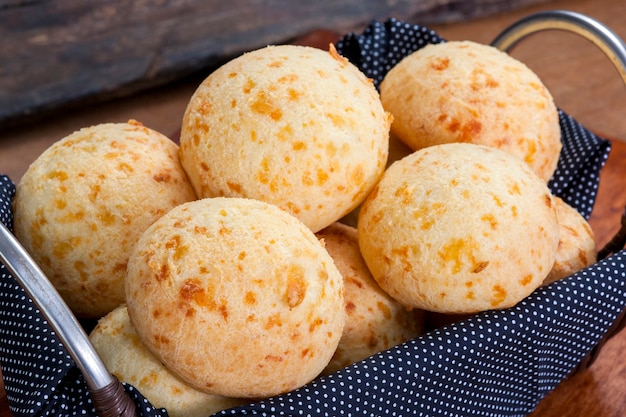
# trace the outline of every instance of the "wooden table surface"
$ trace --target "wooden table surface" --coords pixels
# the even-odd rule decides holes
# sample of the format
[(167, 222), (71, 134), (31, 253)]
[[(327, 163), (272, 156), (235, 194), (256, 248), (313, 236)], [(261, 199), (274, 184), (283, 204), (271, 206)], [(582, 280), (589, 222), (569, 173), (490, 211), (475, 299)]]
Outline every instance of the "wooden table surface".
[[(604, 136), (615, 139), (609, 160), (601, 175), (599, 196), (590, 220), (599, 246), (603, 246), (618, 229), (621, 213), (626, 204), (626, 141), (626, 118), (623, 113), (626, 108), (626, 88), (611, 63), (596, 47), (576, 35), (554, 31), (534, 35), (521, 43), (511, 54), (526, 63), (541, 77), (551, 91), (558, 105), (590, 129)], [(201, 75), (111, 102), (97, 104), (10, 130), (0, 129), (0, 172), (8, 175), (17, 182), (33, 160), (53, 142), (80, 128), (103, 122), (125, 121), (133, 118), (158, 131), (170, 135), (177, 133), (188, 100), (204, 75)], [(626, 415), (626, 331), (622, 331), (606, 344), (596, 362), (588, 369), (565, 380), (539, 404), (531, 417), (559, 417), (572, 416), (605, 417)], [(468, 39), (488, 44), (503, 28), (522, 17), (539, 10), (565, 9), (582, 12), (610, 26), (622, 39), (626, 39), (626, 27), (622, 18), (626, 15), (626, 3), (622, 0), (600, 0), (592, 2), (584, 0), (559, 0), (472, 21), (432, 27), (443, 37), (452, 40)], [(321, 28), (309, 36), (299, 39), (300, 44), (323, 45), (338, 37), (331, 28)], [(0, 386), (0, 417), (11, 416), (3, 386)]]

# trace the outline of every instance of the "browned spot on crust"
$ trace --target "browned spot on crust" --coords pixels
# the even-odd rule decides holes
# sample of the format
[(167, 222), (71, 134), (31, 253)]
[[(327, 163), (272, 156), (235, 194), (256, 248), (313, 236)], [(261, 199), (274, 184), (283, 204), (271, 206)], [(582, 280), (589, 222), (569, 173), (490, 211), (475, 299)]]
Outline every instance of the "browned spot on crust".
[(223, 304), (220, 304), (218, 309), (220, 313), (224, 320), (227, 320), (229, 315), (227, 307), (225, 303), (221, 303)]
[(451, 117), (446, 114), (442, 114), (438, 116), (439, 123), (449, 120), (446, 126), (446, 130), (457, 137), (457, 140), (461, 142), (471, 142), (473, 138), (481, 132), (482, 128), (482, 124), (479, 120), (473, 119), (463, 123), (455, 117)]
[(379, 342), (379, 340), (376, 334), (372, 333), (370, 333), (367, 337), (366, 342), (367, 346), (371, 349), (375, 348), (378, 346)]
[(183, 284), (180, 290), (180, 297), (187, 301), (196, 300), (203, 301), (202, 304), (207, 304), (206, 299), (206, 294), (200, 283), (199, 279), (187, 279)]
[(125, 271), (127, 267), (127, 263), (123, 262), (121, 263), (116, 263), (113, 268), (113, 272), (117, 274)]
[(171, 178), (171, 174), (168, 172), (163, 172), (154, 175), (153, 178), (156, 182), (169, 182)]
[(494, 215), (492, 214), (486, 214), (481, 217), (481, 220), (486, 222), (489, 223), (491, 230), (496, 229), (498, 223)]
[(379, 301), (377, 304), (377, 307), (378, 309), (383, 315), (386, 319), (390, 319), (392, 315), (392, 313), (388, 305), (384, 303)]
[(330, 44), (329, 45), (329, 53), (333, 59), (334, 59), (339, 62), (342, 66), (347, 64), (348, 60), (344, 57), (339, 54), (336, 49), (335, 47), (332, 43)]
[(289, 269), (287, 278), (286, 301), (290, 308), (293, 308), (297, 306), (303, 301), (306, 294), (307, 285), (302, 267), (292, 266)]
[(283, 114), (281, 109), (275, 106), (272, 102), (270, 98), (265, 91), (259, 91), (256, 96), (254, 101), (250, 105), (251, 110), (256, 113), (269, 116), (273, 121), (278, 121), (282, 118)]
[(244, 84), (243, 86), (243, 90), (244, 94), (249, 94), (251, 91), (256, 85), (256, 83), (252, 80), (248, 78)]
[(401, 262), (403, 270), (406, 272), (410, 272), (413, 270), (413, 266), (409, 259), (410, 253), (410, 247), (405, 245), (399, 248), (392, 248), (392, 254)]
[(348, 277), (344, 279), (346, 279), (346, 282), (348, 282), (353, 285), (361, 289), (365, 288), (364, 287), (363, 283), (359, 280), (352, 278)]
[(412, 195), (412, 192), (407, 183), (402, 183), (394, 192), (394, 196), (397, 197), (402, 197), (402, 203), (405, 204), (410, 204)]
[(241, 184), (228, 181), (227, 180), (227, 185), (230, 190), (237, 193), (241, 193), (242, 189), (242, 188)]
[(281, 83), (292, 83), (298, 80), (299, 78), (299, 76), (297, 74), (293, 73), (292, 74), (288, 74), (278, 79), (278, 82)]
[(66, 171), (51, 171), (45, 176), (49, 179), (55, 179), (60, 181), (64, 181), (68, 179), (69, 177)]
[(547, 207), (552, 207), (552, 199), (550, 195), (546, 194), (544, 197), (544, 200)]
[(345, 309), (348, 315), (352, 314), (356, 308), (356, 306), (352, 301), (348, 301), (345, 305)]
[(320, 318), (317, 318), (310, 323), (309, 328), (309, 332), (314, 332), (317, 328), (321, 326), (323, 322), (322, 321)]
[(474, 273), (478, 273), (482, 271), (489, 265), (489, 261), (483, 261), (474, 265), (474, 267), (471, 272)]
[(499, 305), (505, 300), (507, 293), (505, 289), (501, 286), (499, 285), (495, 285), (492, 287), (493, 297), (491, 303), (492, 306), (495, 307)]
[(430, 67), (437, 71), (442, 71), (448, 68), (450, 62), (448, 58), (446, 57), (438, 57), (431, 62)]
[(55, 205), (57, 209), (63, 209), (67, 206), (67, 202), (66, 201), (61, 199), (57, 199), (56, 201), (55, 199)]
[(256, 305), (257, 302), (255, 293), (251, 291), (247, 291), (244, 298), (244, 303), (248, 305)]
[(531, 283), (533, 278), (532, 275), (526, 275), (520, 280), (520, 284), (524, 286), (525, 286)]
[(227, 320), (229, 315), (227, 306), (225, 302), (218, 304), (215, 299), (214, 291), (209, 287), (204, 287), (199, 279), (195, 278), (191, 278), (186, 280), (180, 288), (179, 293), (182, 300), (187, 309), (192, 308), (187, 305), (191, 302), (199, 306), (204, 307), (210, 310), (215, 310), (221, 315), (224, 320)]
[(171, 342), (169, 338), (163, 335), (155, 335), (153, 339), (156, 345), (169, 345)]
[(521, 193), (521, 191), (518, 183), (514, 183), (509, 189), (509, 194), (514, 195), (520, 195)]
[(166, 264), (162, 264), (155, 274), (155, 278), (159, 281), (163, 281), (168, 279), (170, 275), (170, 271), (168, 265)]
[(294, 141), (292, 145), (292, 149), (297, 151), (300, 150), (304, 150), (307, 148), (306, 143), (305, 143), (301, 141)]
[(439, 257), (445, 262), (451, 263), (452, 273), (456, 273), (460, 272), (464, 264), (468, 261), (475, 265), (477, 262), (474, 258), (474, 250), (476, 249), (477, 243), (470, 237), (466, 239), (458, 238), (450, 239), (446, 245), (445, 244), (438, 253)]
[(277, 313), (272, 315), (268, 318), (268, 319), (266, 323), (265, 328), (267, 330), (271, 329), (273, 327), (278, 327), (282, 326), (282, 321), (279, 314)]
[(584, 250), (579, 250), (578, 252), (578, 256), (579, 262), (583, 265), (589, 265), (590, 263), (586, 253)]

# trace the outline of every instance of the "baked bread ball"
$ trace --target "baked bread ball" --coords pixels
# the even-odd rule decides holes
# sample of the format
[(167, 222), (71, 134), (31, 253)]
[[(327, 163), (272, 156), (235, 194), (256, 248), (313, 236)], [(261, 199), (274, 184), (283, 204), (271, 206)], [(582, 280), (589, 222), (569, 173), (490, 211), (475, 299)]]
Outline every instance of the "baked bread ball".
[(170, 372), (140, 341), (128, 315), (126, 306), (122, 305), (99, 320), (97, 325), (89, 335), (89, 339), (109, 371), (121, 381), (131, 384), (141, 392), (155, 407), (167, 409), (169, 417), (205, 417), (222, 410), (243, 404), (243, 400), (207, 394), (194, 389), (189, 386)]
[(132, 119), (127, 123), (106, 123), (84, 128), (71, 134), (50, 146), (31, 165), (18, 184), (14, 204), (16, 236), (39, 265), (77, 317), (99, 318), (124, 302), (124, 280), (129, 253), (135, 243), (148, 226), (173, 207), (196, 198), (192, 188), (180, 164), (177, 145), (168, 138)]
[(428, 45), (407, 56), (387, 73), (380, 87), (383, 107), (393, 115), (392, 133), (414, 150), (438, 144), (454, 142), (466, 142), (492, 146), (517, 156), (528, 163), (539, 177), (547, 182), (552, 176), (556, 168), (561, 148), (560, 131), (558, 113), (551, 94), (536, 74), (523, 63), (494, 47), (469, 41), (452, 41)]
[(559, 229), (555, 204), (547, 185), (521, 160), (500, 150), (482, 145), (463, 143), (451, 143), (424, 148), (392, 164), (360, 209), (358, 223), (358, 240), (362, 255), (374, 277), (382, 288), (407, 308), (418, 308), (435, 312), (460, 314), (510, 307), (528, 295), (542, 283), (554, 263), (559, 237)]
[(331, 257), (314, 235), (300, 220), (274, 205), (253, 199), (217, 197), (204, 199), (178, 206), (154, 223), (139, 240), (130, 258), (126, 283), (127, 308), (141, 341), (172, 371), (193, 387), (204, 392), (231, 397), (260, 398), (290, 391), (314, 379), (327, 365), (337, 347), (344, 325), (342, 278)]
[(370, 80), (331, 47), (330, 51), (295, 45), (281, 45), (262, 48), (245, 54), (227, 63), (207, 77), (194, 93), (185, 112), (181, 130), (180, 147), (181, 161), (199, 197), (243, 197), (259, 199), (277, 205), (297, 217), (315, 232), (331, 224), (353, 209), (365, 198), (384, 170), (388, 154), (388, 137), (391, 118), (383, 109), (377, 91)]
[(571, 275), (576, 272), (595, 263), (597, 259), (597, 247), (594, 232), (585, 218), (574, 208), (560, 198), (555, 196), (554, 199), (556, 203), (557, 213), (559, 225), (559, 242), (555, 262), (550, 272), (544, 281), (544, 285), (546, 285)]
[(344, 283), (344, 302), (346, 314), (346, 323), (337, 349), (324, 373), (329, 374), (370, 356), (416, 337), (424, 332), (424, 316), (422, 310), (409, 311), (382, 290), (370, 273), (360, 253), (356, 228), (340, 223), (335, 223), (317, 233), (317, 237), (321, 239), (343, 277)]

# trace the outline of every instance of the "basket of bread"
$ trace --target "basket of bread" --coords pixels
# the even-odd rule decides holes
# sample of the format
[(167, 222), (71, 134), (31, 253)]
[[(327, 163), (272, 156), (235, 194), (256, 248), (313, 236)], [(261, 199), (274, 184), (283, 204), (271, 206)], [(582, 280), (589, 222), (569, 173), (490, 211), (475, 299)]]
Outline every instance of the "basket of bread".
[[(56, 142), (35, 160), (18, 184), (1, 178), (2, 245), (0, 357), (8, 399), (14, 415), (187, 416), (230, 415), (526, 415), (560, 382), (595, 353), (620, 322), (626, 302), (626, 269), (620, 245), (599, 256), (589, 223), (601, 170), (610, 151), (610, 142), (593, 134), (559, 109), (537, 75), (496, 45), (444, 40), (428, 28), (392, 20), (372, 23), (361, 35), (349, 34), (327, 50), (295, 45), (269, 46), (240, 55), (213, 71), (190, 97), (177, 142), (135, 121), (88, 126)], [(579, 29), (589, 23), (586, 17), (560, 11), (532, 16), (520, 25), (564, 21)], [(592, 21), (591, 37), (598, 38), (600, 24)], [(601, 40), (615, 50), (624, 44)]]

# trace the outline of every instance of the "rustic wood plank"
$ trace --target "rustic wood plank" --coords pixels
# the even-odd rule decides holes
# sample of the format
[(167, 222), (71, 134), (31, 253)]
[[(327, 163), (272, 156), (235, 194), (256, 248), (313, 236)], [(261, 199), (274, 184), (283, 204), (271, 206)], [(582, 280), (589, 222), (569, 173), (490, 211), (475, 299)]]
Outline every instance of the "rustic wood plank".
[(0, 8), (0, 123), (4, 125), (71, 104), (84, 104), (86, 100), (98, 100), (131, 93), (146, 88), (162, 84), (200, 70), (206, 70), (241, 52), (270, 44), (282, 43), (316, 29), (327, 28), (343, 33), (362, 27), (374, 19), (382, 20), (394, 16), (410, 22), (430, 23), (455, 21), (489, 14), (544, 1), (540, 0), (471, 0), (403, 0), (382, 2), (374, 0), (322, 0), (314, 2), (268, 1), (255, 0), (203, 1), (175, 0), (148, 2), (137, 0), (118, 2), (94, 0), (88, 2), (72, 0), (47, 1), (41, 0), (1, 0)]

